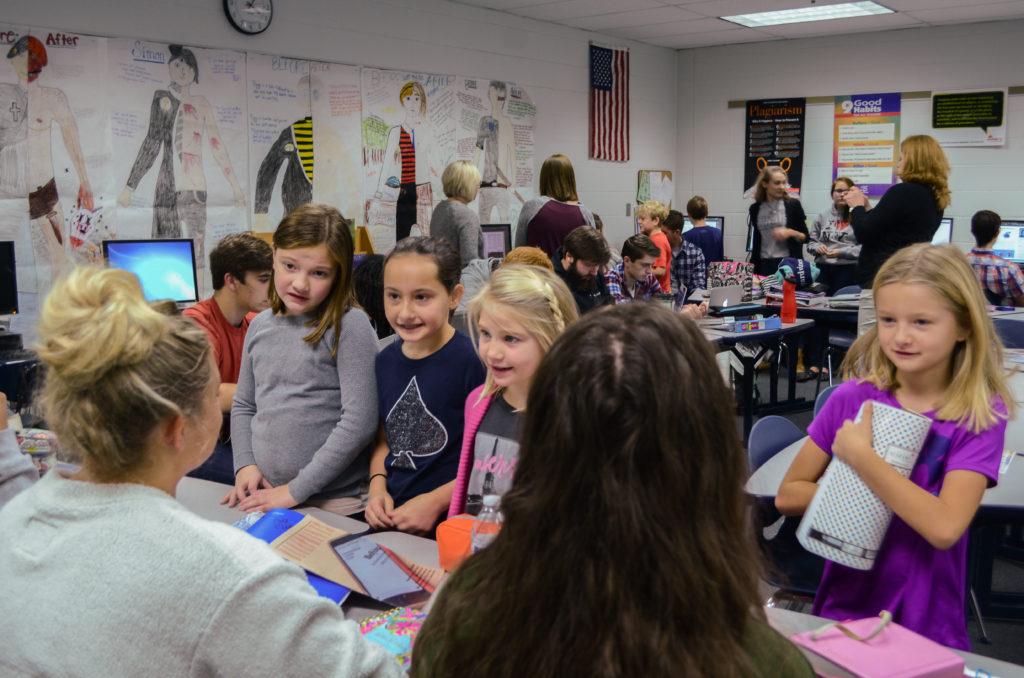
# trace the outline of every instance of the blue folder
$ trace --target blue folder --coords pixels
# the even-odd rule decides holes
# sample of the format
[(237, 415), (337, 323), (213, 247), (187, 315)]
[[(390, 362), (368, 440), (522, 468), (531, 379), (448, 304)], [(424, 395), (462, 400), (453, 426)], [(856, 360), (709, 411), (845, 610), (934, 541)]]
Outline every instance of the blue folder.
[[(302, 513), (287, 509), (272, 509), (245, 530), (251, 535), (268, 543), (272, 542), (279, 536), (298, 523), (305, 517)], [(306, 570), (307, 580), (320, 596), (330, 599), (340, 605), (346, 599), (350, 593), (349, 589), (341, 585), (321, 577)]]

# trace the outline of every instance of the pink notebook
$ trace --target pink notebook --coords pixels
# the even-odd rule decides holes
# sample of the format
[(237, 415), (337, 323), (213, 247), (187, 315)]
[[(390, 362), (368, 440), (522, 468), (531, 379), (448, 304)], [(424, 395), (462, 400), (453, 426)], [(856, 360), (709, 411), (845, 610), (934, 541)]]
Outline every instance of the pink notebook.
[[(951, 650), (895, 623), (890, 623), (875, 636), (865, 641), (850, 638), (838, 628), (833, 627), (821, 633), (814, 639), (814, 630), (792, 636), (792, 641), (861, 678), (958, 678), (963, 676), (964, 660)], [(879, 624), (879, 617), (843, 622), (842, 626), (860, 637), (868, 637)]]

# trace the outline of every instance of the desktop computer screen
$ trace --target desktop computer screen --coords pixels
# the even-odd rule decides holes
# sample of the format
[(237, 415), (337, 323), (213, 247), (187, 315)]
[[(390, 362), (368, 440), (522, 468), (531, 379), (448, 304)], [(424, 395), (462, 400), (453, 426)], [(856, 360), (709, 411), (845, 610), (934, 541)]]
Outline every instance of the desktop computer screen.
[(939, 226), (932, 239), (931, 243), (935, 245), (952, 243), (953, 218), (942, 218)]
[(1024, 221), (1014, 220), (1003, 220), (1000, 229), (999, 235), (993, 249), (994, 253), (1006, 259), (1019, 263), (1024, 263)]
[[(724, 225), (725, 219), (721, 216), (708, 216), (705, 220), (708, 227), (716, 228), (724, 233)], [(683, 234), (687, 232), (693, 228), (692, 222), (689, 216), (684, 216)]]
[[(481, 226), (484, 244), (484, 257), (504, 258), (512, 248), (511, 231), (511, 224), (486, 224)], [(464, 265), (469, 262), (463, 262)]]
[(172, 240), (109, 240), (103, 242), (104, 256), (109, 267), (130, 271), (138, 277), (145, 297), (148, 301), (171, 300), (181, 303), (198, 301), (198, 289), (192, 239), (176, 239)]
[(18, 314), (18, 301), (14, 242), (10, 241), (0, 241), (0, 316)]

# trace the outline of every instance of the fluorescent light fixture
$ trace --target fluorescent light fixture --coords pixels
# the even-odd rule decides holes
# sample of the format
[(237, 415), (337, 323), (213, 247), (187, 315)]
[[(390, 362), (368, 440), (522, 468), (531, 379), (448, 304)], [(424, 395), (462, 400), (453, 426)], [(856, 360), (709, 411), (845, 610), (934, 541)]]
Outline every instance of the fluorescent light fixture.
[(894, 13), (891, 9), (870, 1), (861, 1), (827, 5), (812, 5), (800, 8), (740, 15), (720, 17), (721, 19), (747, 27), (754, 28), (785, 24), (838, 19)]

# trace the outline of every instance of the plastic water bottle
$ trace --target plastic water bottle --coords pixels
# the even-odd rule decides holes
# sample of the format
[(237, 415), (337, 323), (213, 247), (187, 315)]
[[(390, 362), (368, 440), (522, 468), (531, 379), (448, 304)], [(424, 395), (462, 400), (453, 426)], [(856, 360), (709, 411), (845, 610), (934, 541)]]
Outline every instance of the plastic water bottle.
[(795, 322), (797, 316), (796, 295), (796, 285), (788, 280), (783, 282), (783, 301), (780, 316), (781, 322), (786, 323), (791, 323)]
[(482, 500), (483, 506), (480, 512), (474, 521), (471, 534), (472, 553), (476, 553), (492, 543), (501, 529), (502, 519), (499, 509), (499, 495), (484, 495)]

